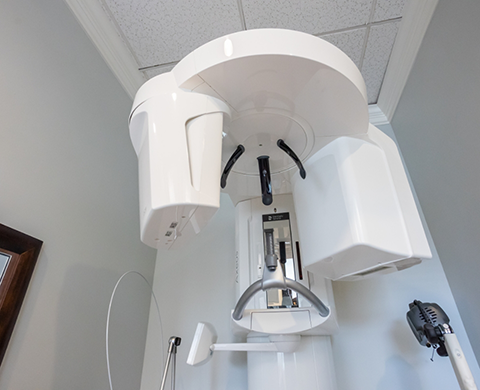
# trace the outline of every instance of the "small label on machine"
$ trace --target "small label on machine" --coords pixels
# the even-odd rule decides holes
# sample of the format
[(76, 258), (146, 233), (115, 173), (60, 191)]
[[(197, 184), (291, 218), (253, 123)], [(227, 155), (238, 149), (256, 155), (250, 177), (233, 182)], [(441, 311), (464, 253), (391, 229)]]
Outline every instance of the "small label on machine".
[(270, 214), (264, 215), (262, 216), (263, 220), (263, 222), (277, 221), (286, 220), (290, 220), (288, 211), (283, 213)]

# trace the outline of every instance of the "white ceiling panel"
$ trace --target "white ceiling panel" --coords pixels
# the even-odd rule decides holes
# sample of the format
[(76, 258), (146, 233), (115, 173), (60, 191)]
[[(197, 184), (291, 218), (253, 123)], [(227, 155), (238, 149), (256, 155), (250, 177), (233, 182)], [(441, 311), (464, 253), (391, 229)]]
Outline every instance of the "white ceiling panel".
[(350, 57), (355, 64), (360, 68), (361, 67), (363, 50), (367, 28), (366, 27), (338, 33), (323, 35), (319, 37), (331, 43), (337, 47)]
[(174, 62), (179, 60), (199, 46), (213, 39), (242, 29), (238, 4), (236, 0), (184, 0), (180, 1), (168, 0), (155, 1), (151, 0), (103, 0), (107, 6), (138, 61), (139, 67), (143, 67)]
[(407, 0), (377, 0), (374, 13), (373, 20), (375, 22), (387, 20), (397, 18), (402, 16), (403, 9)]
[(318, 34), (367, 24), (369, 21), (373, 0), (319, 0), (315, 1), (311, 0), (242, 0), (244, 16), (247, 29), (260, 28), (283, 28), (297, 30), (313, 34)]
[(369, 103), (376, 103), (380, 90), (396, 36), (399, 28), (399, 21), (394, 21), (370, 27), (365, 55), (362, 67), (362, 71), (366, 84)]

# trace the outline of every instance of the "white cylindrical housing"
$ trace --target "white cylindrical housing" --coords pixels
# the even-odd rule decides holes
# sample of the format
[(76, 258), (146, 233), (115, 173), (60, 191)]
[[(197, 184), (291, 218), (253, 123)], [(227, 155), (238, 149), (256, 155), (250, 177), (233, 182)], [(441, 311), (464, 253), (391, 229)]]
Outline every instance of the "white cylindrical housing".
[(223, 115), (229, 113), (228, 107), (218, 99), (205, 95), (183, 91), (175, 87), (170, 74), (152, 79), (152, 91), (147, 82), (144, 87), (148, 93), (141, 89), (138, 94), (143, 100), (132, 112), (130, 123), (130, 136), (138, 157), (139, 171), (140, 211), (141, 238), (144, 243), (158, 249), (168, 249), (180, 246), (192, 236), (197, 234), (219, 208)]
[[(270, 352), (248, 352), (248, 390), (336, 390), (336, 382), (330, 336), (302, 336), (298, 349), (292, 353)], [(247, 342), (269, 342), (268, 336), (261, 337), (249, 336)]]

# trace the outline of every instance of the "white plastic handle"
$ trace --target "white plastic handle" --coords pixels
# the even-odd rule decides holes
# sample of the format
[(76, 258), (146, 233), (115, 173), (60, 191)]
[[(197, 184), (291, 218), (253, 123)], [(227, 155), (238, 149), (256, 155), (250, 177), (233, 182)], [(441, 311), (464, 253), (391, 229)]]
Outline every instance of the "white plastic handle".
[(457, 338), (454, 333), (448, 333), (444, 334), (445, 344), (448, 354), (456, 375), (458, 381), (460, 386), (461, 390), (478, 390), (467, 362)]

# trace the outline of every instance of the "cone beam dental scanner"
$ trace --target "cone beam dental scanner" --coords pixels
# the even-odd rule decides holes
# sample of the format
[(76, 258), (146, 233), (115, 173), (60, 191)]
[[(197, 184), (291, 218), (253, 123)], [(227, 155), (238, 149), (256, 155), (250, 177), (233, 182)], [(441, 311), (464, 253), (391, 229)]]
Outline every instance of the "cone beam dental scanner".
[(198, 344), (193, 343), (188, 364), (201, 364), (214, 350), (247, 350), (249, 390), (335, 390), (335, 375), (330, 337), (338, 328), (332, 280), (362, 280), (404, 270), (432, 256), (399, 152), (394, 141), (370, 123), (366, 86), (360, 71), (348, 56), (332, 44), (312, 35), (282, 29), (259, 29), (233, 33), (207, 43), (186, 56), (170, 71), (151, 78), (137, 91), (129, 119), (130, 138), (138, 158), (139, 186), (140, 236), (144, 243), (163, 252), (186, 247), (195, 235), (200, 234), (219, 208), (221, 192), (227, 194), (235, 207), (235, 247), (230, 258), (236, 269), (234, 281), (236, 304), (229, 313), (233, 332), (247, 342), (236, 345), (217, 344), (212, 330), (199, 315)]

